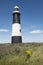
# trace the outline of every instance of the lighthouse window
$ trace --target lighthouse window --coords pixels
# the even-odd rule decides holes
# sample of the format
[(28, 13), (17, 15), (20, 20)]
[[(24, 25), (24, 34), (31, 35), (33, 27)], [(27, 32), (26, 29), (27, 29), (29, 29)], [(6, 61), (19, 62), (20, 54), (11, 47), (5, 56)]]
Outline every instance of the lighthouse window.
[(17, 9), (16, 7), (15, 11), (19, 11), (18, 7)]
[(21, 33), (21, 28), (20, 31)]

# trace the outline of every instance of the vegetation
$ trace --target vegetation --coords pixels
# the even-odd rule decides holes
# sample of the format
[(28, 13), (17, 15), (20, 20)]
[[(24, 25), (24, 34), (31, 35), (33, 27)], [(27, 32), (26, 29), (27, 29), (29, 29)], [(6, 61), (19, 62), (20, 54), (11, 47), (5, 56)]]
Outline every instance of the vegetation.
[[(38, 44), (40, 43), (28, 43), (26, 44), (0, 44), (0, 65), (43, 65), (43, 43)], [(27, 56), (25, 52), (27, 51), (25, 50), (31, 50), (32, 51), (32, 55), (29, 51), (30, 55), (30, 58), (27, 58)]]

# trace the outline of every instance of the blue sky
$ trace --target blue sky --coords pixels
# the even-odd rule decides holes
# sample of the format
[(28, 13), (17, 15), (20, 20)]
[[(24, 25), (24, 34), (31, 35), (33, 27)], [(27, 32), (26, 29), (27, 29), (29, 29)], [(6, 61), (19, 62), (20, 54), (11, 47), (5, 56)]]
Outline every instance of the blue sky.
[(0, 0), (0, 43), (4, 43), (11, 42), (11, 36), (12, 30), (11, 32), (12, 28), (12, 21), (13, 23), (12, 19), (13, 21), (12, 14), (13, 10), (15, 5), (16, 5), (20, 8), (21, 16), (21, 22), (22, 36), (22, 41), (25, 42), (43, 42), (43, 0)]

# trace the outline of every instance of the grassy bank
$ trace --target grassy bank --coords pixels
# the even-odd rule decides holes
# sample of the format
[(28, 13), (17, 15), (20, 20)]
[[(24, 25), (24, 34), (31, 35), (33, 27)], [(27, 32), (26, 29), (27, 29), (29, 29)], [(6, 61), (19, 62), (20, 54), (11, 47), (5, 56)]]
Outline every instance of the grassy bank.
[[(30, 44), (26, 43), (28, 44), (0, 44), (0, 65), (43, 65), (43, 44), (38, 44), (40, 43), (37, 44), (38, 43), (33, 44), (35, 43), (28, 43)], [(27, 50), (31, 50), (32, 52), (32, 53), (29, 59), (27, 57), (25, 51)]]

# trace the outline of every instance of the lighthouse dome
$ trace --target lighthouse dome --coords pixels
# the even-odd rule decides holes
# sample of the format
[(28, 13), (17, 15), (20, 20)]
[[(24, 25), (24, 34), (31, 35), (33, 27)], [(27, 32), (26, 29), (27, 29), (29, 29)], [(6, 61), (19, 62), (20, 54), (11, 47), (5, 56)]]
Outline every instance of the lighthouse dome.
[(20, 8), (17, 6), (13, 7), (16, 8)]

